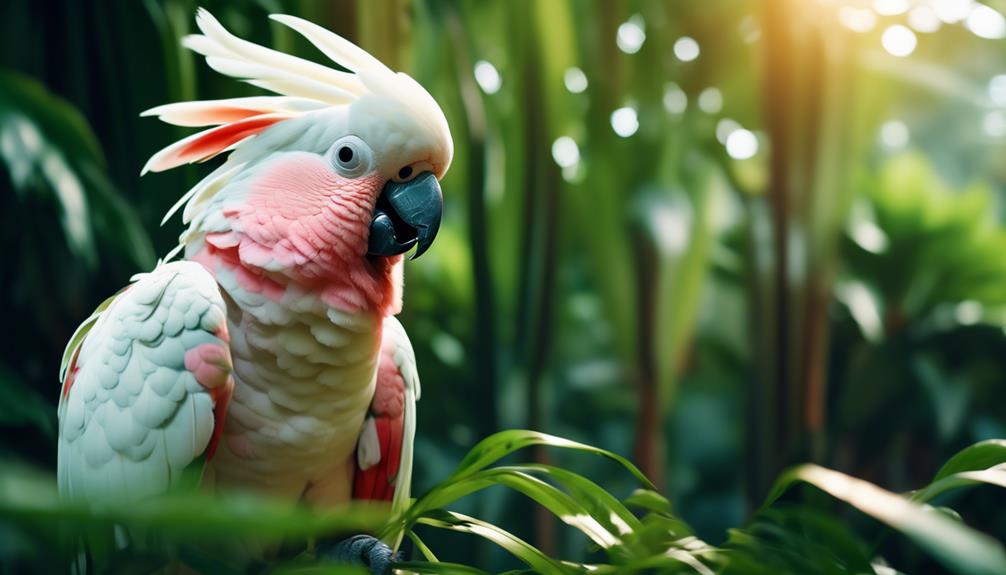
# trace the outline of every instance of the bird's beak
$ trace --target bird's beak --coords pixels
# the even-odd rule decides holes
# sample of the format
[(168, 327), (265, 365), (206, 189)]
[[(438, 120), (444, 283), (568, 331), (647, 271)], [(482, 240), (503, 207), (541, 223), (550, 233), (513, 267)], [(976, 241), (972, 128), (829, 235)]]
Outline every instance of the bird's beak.
[(388, 182), (384, 187), (376, 205), (370, 229), (368, 248), (368, 256), (390, 256), (404, 253), (416, 244), (417, 248), (411, 259), (415, 259), (424, 253), (432, 243), (439, 229), (443, 205), (442, 194), (439, 184), (433, 173), (425, 172), (407, 182)]

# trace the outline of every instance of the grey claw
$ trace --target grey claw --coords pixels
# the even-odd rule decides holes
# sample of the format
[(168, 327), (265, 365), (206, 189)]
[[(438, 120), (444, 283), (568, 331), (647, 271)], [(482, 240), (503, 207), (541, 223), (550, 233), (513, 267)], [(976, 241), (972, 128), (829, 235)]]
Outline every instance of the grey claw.
[(390, 575), (392, 571), (392, 564), (400, 560), (398, 555), (393, 552), (390, 547), (378, 539), (368, 535), (356, 535), (337, 542), (319, 546), (317, 553), (319, 557), (353, 565), (358, 565), (367, 567), (373, 575)]

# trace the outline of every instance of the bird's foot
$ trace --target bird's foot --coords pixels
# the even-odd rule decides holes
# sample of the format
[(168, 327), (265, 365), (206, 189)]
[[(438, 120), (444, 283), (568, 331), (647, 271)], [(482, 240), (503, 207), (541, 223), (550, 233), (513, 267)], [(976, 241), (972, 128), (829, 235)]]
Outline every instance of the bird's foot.
[(392, 571), (392, 564), (400, 560), (398, 554), (394, 553), (390, 547), (375, 537), (361, 534), (352, 536), (346, 539), (319, 545), (317, 552), (317, 557), (348, 564), (367, 567), (373, 575), (390, 575)]

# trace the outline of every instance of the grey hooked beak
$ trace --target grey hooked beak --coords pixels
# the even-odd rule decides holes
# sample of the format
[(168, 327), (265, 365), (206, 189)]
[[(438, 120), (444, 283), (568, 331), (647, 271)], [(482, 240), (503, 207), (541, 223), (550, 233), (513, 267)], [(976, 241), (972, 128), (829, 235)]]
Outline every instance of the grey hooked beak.
[(438, 181), (432, 172), (424, 172), (408, 182), (387, 182), (377, 202), (370, 228), (368, 255), (375, 256), (390, 256), (404, 253), (416, 245), (417, 249), (411, 259), (415, 259), (424, 253), (432, 243), (439, 229), (443, 205), (442, 194)]

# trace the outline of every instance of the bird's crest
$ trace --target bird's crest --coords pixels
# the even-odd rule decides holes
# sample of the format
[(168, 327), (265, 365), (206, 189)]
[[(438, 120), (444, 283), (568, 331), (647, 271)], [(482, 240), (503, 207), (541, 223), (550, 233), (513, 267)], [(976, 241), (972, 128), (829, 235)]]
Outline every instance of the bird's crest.
[[(431, 96), (407, 75), (393, 72), (376, 58), (347, 40), (311, 22), (290, 15), (271, 15), (270, 18), (298, 32), (335, 63), (347, 71), (338, 70), (249, 42), (229, 33), (209, 11), (199, 8), (195, 20), (201, 33), (183, 38), (184, 46), (204, 56), (208, 65), (219, 73), (242, 80), (280, 95), (175, 103), (159, 106), (143, 112), (141, 116), (156, 116), (166, 123), (189, 127), (211, 127), (176, 142), (153, 155), (143, 168), (143, 173), (164, 171), (184, 164), (204, 161), (237, 148), (240, 144), (276, 123), (313, 111), (335, 106), (347, 106), (368, 93), (397, 99), (438, 131), (447, 129), (442, 113)], [(184, 221), (189, 222), (208, 196), (212, 196), (239, 167), (225, 164), (187, 192), (165, 216), (165, 221), (181, 207), (186, 206)]]

